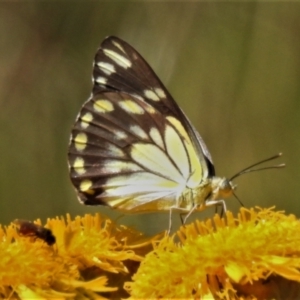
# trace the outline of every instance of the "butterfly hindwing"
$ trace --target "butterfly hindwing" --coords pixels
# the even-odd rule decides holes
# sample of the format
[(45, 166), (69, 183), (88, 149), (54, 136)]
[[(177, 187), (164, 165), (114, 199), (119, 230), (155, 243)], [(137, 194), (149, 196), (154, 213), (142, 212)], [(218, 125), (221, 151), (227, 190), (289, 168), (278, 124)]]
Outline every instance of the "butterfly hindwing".
[(78, 192), (80, 200), (86, 204), (102, 204), (129, 211), (155, 210), (168, 209), (187, 187), (193, 188), (199, 184), (203, 178), (211, 175), (212, 170), (209, 165), (210, 157), (203, 142), (181, 110), (150, 67), (140, 55), (130, 45), (115, 37), (109, 37), (103, 41), (95, 57), (93, 76), (94, 84), (92, 96), (83, 106), (73, 127), (69, 149), (69, 160), (71, 179)]

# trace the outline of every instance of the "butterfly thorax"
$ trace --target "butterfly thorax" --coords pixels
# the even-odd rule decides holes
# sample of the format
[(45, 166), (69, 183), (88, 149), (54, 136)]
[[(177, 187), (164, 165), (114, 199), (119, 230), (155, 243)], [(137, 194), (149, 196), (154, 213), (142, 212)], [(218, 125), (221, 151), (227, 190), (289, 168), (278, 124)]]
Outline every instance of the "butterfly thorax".
[(200, 207), (204, 207), (205, 205), (205, 201), (208, 199), (212, 192), (211, 179), (207, 179), (202, 181), (197, 187), (193, 188), (185, 188), (185, 189), (179, 197), (175, 207), (173, 207), (173, 209), (177, 209), (183, 211), (190, 211), (194, 206), (198, 206), (198, 207), (201, 211)]
[(204, 210), (208, 206), (210, 206), (212, 202), (226, 198), (230, 197), (233, 193), (235, 187), (229, 179), (220, 177), (214, 176), (205, 179), (196, 187), (192, 189), (187, 187), (180, 196), (178, 200), (175, 208), (184, 211), (188, 211), (192, 210), (196, 206), (196, 210)]

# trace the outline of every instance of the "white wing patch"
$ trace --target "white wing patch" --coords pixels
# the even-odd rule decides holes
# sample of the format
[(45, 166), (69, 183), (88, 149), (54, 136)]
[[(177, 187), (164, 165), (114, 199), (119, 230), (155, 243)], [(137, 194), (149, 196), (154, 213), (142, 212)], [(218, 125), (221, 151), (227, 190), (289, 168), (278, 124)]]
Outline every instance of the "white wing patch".
[(116, 72), (114, 65), (106, 62), (98, 62), (97, 65), (106, 75), (111, 75), (111, 74)]
[(121, 66), (121, 67), (126, 69), (131, 67), (132, 65), (131, 61), (129, 60), (125, 57), (119, 54), (114, 51), (107, 49), (103, 49), (104, 54), (113, 60), (117, 65)]
[(156, 127), (152, 127), (150, 130), (149, 134), (152, 139), (155, 143), (157, 145), (162, 149), (166, 148), (164, 146), (164, 144), (160, 133)]
[(121, 45), (117, 42), (116, 41), (112, 41), (113, 44), (120, 50), (124, 53), (125, 53), (125, 51)]
[(143, 140), (147, 139), (148, 137), (147, 133), (138, 125), (134, 125), (130, 126), (130, 131), (135, 135), (139, 137)]
[(100, 76), (98, 76), (95, 80), (98, 84), (103, 85), (107, 84), (107, 78)]
[(144, 93), (145, 97), (150, 100), (155, 101), (160, 101), (160, 99), (156, 93), (151, 90), (145, 90)]
[(159, 88), (156, 88), (154, 89), (156, 94), (157, 94), (159, 98), (166, 98), (166, 95), (163, 89)]
[(124, 176), (117, 176), (110, 179), (109, 178), (104, 187), (105, 191), (104, 198), (107, 199), (109, 206), (115, 207), (126, 210), (133, 209), (148, 202), (166, 198), (175, 200), (182, 191), (182, 187), (175, 182), (148, 172), (139, 172)]

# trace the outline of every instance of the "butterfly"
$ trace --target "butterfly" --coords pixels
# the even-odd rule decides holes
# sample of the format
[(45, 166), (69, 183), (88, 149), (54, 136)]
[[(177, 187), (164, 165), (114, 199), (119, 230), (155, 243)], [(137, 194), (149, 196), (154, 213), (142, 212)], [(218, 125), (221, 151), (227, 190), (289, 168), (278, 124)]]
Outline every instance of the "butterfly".
[(25, 220), (16, 219), (14, 222), (16, 226), (17, 224), (19, 234), (23, 236), (38, 238), (42, 240), (48, 244), (49, 246), (53, 245), (56, 241), (56, 239), (51, 230), (49, 229), (33, 223), (29, 221)]
[(141, 55), (129, 44), (117, 37), (110, 36), (103, 41), (96, 54), (93, 67), (93, 87), (91, 96), (83, 105), (77, 117), (71, 133), (68, 155), (70, 178), (77, 192), (80, 203), (88, 205), (104, 205), (128, 213), (136, 213), (165, 211), (170, 213), (170, 228), (172, 211), (176, 210), (189, 216), (194, 210), (202, 210), (213, 205), (221, 205), (226, 210), (224, 198), (231, 196), (235, 188), (231, 180), (216, 176), (213, 161), (204, 141), (155, 73)]

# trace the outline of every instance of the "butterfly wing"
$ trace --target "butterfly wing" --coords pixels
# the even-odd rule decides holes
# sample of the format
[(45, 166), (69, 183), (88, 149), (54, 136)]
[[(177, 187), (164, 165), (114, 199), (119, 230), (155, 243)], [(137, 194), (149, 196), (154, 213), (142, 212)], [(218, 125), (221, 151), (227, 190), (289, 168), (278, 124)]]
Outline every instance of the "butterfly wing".
[(215, 172), (213, 162), (210, 154), (201, 136), (193, 126), (187, 117), (174, 100), (168, 91), (155, 73), (149, 65), (144, 59), (134, 48), (124, 41), (114, 36), (110, 36), (103, 41), (96, 54), (93, 75), (94, 85), (93, 90), (93, 94), (97, 94), (107, 90), (118, 91), (123, 91), (143, 98), (145, 102), (150, 102), (152, 106), (156, 107), (159, 112), (172, 115), (181, 121), (186, 131), (190, 137), (198, 153), (203, 153), (204, 158), (208, 167), (210, 176), (214, 176)]
[(213, 166), (210, 155), (203, 141), (151, 68), (135, 49), (122, 40), (115, 37), (108, 37), (103, 42), (97, 52), (94, 63), (93, 78), (94, 85), (92, 95), (82, 107), (72, 131), (69, 149), (69, 163), (71, 179), (78, 193), (80, 201), (86, 204), (97, 205), (101, 204), (128, 211), (145, 211), (169, 209), (183, 192), (187, 188), (193, 188), (199, 185), (204, 178), (214, 175)]

